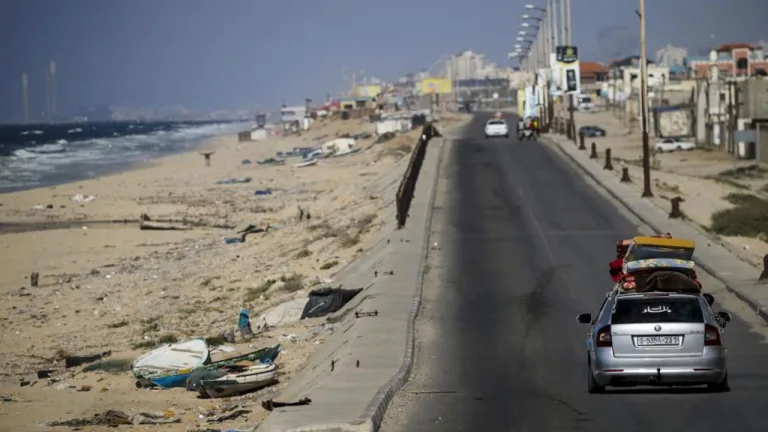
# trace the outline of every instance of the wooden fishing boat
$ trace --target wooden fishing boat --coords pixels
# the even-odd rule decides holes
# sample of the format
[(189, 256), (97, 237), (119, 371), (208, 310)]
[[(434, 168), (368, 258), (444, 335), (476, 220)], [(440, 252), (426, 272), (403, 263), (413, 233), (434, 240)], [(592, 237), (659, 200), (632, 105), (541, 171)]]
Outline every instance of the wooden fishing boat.
[(274, 383), (277, 381), (277, 373), (276, 366), (271, 363), (264, 363), (254, 365), (240, 372), (229, 373), (217, 379), (206, 380), (202, 380), (197, 388), (201, 396), (206, 397), (217, 398), (230, 397), (239, 394), (256, 390)]

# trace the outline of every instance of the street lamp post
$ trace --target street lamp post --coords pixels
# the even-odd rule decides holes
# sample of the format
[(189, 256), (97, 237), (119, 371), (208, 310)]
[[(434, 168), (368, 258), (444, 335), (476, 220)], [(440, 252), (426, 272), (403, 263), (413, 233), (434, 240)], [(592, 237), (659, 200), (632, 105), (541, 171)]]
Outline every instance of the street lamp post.
[(650, 153), (648, 129), (647, 71), (646, 35), (645, 16), (645, 0), (639, 0), (639, 10), (637, 13), (640, 19), (640, 55), (641, 105), (642, 136), (643, 152), (643, 188), (642, 197), (654, 197), (651, 189), (650, 170)]

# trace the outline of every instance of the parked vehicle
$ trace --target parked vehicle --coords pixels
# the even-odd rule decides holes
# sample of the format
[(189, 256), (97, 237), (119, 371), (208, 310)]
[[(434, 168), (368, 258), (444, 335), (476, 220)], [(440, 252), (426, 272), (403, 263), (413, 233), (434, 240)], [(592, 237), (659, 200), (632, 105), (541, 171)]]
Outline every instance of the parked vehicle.
[(667, 138), (660, 141), (655, 145), (655, 149), (660, 152), (686, 151), (690, 151), (695, 149), (696, 147), (695, 143), (687, 141), (682, 141), (675, 138)]
[(602, 128), (592, 125), (584, 126), (579, 128), (579, 135), (582, 135), (586, 137), (602, 137), (606, 136), (606, 131)]
[(508, 137), (509, 133), (508, 126), (505, 120), (501, 119), (493, 118), (486, 123), (484, 133), (486, 139), (499, 136)]

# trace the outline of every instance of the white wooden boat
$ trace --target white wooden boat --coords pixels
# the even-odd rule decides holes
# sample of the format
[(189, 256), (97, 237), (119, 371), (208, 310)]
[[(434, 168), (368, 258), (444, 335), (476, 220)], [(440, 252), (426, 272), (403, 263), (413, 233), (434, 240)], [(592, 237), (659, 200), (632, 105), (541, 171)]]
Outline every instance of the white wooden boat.
[(201, 381), (198, 387), (198, 392), (204, 397), (219, 398), (228, 397), (258, 389), (277, 382), (277, 373), (276, 366), (271, 363), (258, 363), (249, 367), (244, 372), (231, 373), (217, 379)]
[[(158, 376), (179, 377), (178, 380), (183, 384), (184, 379), (183, 375), (205, 364), (209, 359), (209, 349), (204, 339), (194, 339), (180, 343), (164, 345), (139, 357), (132, 365), (132, 370), (135, 376), (141, 380)], [(176, 383), (167, 383), (169, 387), (175, 386)]]

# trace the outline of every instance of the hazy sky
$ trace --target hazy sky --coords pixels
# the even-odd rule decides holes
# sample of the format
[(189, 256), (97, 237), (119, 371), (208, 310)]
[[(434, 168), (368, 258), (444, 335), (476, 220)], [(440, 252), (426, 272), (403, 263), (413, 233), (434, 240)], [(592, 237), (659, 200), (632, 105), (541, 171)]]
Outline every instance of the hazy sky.
[[(115, 104), (135, 106), (183, 105), (196, 109), (275, 107), (285, 100), (289, 104), (300, 103), (304, 97), (321, 98), (344, 87), (342, 67), (387, 79), (407, 72), (430, 67), (441, 55), (467, 49), (486, 53), (489, 58), (504, 64), (518, 31), (525, 1), (515, 0), (75, 0), (0, 0), (0, 119), (21, 115), (21, 73), (29, 73), (31, 111), (39, 113), (44, 105), (44, 72), (48, 58), (57, 60), (59, 112), (67, 112), (87, 104)], [(752, 42), (768, 37), (766, 0), (647, 0), (649, 56), (666, 43), (687, 47), (693, 55), (697, 48), (724, 42)], [(637, 41), (636, 0), (572, 0), (573, 41), (580, 47), (581, 59), (605, 59), (618, 53), (629, 54)]]

